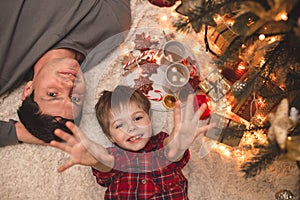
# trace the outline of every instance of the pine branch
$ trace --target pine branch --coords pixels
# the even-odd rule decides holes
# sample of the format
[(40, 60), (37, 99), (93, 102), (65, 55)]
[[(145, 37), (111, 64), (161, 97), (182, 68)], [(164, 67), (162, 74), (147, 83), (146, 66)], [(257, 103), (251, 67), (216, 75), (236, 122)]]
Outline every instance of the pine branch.
[(257, 146), (258, 149), (259, 147), (259, 152), (249, 161), (241, 165), (241, 171), (245, 173), (244, 177), (247, 178), (255, 177), (257, 175), (262, 171), (266, 169), (283, 153), (282, 151), (276, 142), (270, 142), (269, 145), (263, 146)]

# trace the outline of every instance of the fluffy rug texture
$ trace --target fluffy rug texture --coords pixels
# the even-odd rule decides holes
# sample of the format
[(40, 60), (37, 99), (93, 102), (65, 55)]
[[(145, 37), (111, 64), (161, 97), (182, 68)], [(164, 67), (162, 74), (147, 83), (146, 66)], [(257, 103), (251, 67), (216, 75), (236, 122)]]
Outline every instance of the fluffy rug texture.
[[(62, 173), (57, 173), (57, 168), (68, 159), (68, 155), (61, 151), (48, 146), (23, 144), (0, 148), (0, 199), (54, 199), (103, 199), (105, 189), (96, 183), (89, 166), (76, 166)], [(232, 200), (275, 199), (275, 193), (283, 189), (288, 189), (297, 195), (299, 172), (295, 163), (287, 161), (277, 161), (254, 178), (245, 179), (239, 168), (242, 162), (235, 156), (227, 156), (219, 151), (210, 148), (208, 140), (203, 137), (197, 139), (191, 148), (191, 160), (183, 170), (189, 182), (189, 196), (191, 200)], [(101, 90), (105, 89), (110, 90), (120, 83), (123, 56), (127, 53), (122, 50), (115, 50), (95, 67), (86, 73), (88, 89), (81, 127), (91, 139), (106, 146), (111, 145), (101, 132), (94, 115), (93, 107)], [(145, 1), (132, 0), (132, 6), (133, 24), (123, 45), (128, 54), (132, 47), (128, 44), (134, 40), (136, 33), (149, 31), (151, 35), (156, 31), (162, 32), (162, 28), (176, 31), (172, 26), (172, 22), (177, 17), (172, 14), (172, 8), (158, 8)], [(1, 120), (17, 119), (16, 109), (21, 103), (22, 86), (10, 93), (0, 97), (0, 116)], [(172, 117), (171, 112), (153, 112), (154, 132), (161, 130), (171, 131), (172, 123)], [(199, 46), (203, 45), (198, 36), (191, 33), (189, 37)], [(203, 57), (197, 58), (203, 61), (207, 59), (208, 55), (204, 53)], [(163, 20), (162, 15), (165, 15), (167, 20)]]

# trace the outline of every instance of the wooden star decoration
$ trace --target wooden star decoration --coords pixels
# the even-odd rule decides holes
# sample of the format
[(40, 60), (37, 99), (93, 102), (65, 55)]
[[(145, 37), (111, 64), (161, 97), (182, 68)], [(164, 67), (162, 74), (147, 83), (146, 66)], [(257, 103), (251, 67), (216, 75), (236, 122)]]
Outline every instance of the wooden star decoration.
[(153, 90), (152, 83), (153, 85), (153, 81), (150, 80), (149, 77), (147, 77), (139, 76), (138, 78), (134, 79), (135, 84), (134, 87), (135, 89), (139, 89), (141, 91), (145, 94), (149, 94), (147, 93), (151, 90)]

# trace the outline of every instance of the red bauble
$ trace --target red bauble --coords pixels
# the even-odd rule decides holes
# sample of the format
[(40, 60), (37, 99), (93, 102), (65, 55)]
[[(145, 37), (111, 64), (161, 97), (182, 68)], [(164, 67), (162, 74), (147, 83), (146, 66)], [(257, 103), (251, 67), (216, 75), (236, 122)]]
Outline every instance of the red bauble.
[(161, 7), (169, 7), (173, 6), (176, 2), (178, 0), (148, 0), (151, 4)]
[(204, 102), (207, 106), (207, 107), (203, 114), (202, 115), (201, 117), (200, 115), (200, 120), (204, 120), (210, 117), (210, 110), (207, 103), (208, 103), (209, 100), (207, 96), (203, 94), (199, 94), (195, 95), (195, 103), (194, 107), (196, 111)]

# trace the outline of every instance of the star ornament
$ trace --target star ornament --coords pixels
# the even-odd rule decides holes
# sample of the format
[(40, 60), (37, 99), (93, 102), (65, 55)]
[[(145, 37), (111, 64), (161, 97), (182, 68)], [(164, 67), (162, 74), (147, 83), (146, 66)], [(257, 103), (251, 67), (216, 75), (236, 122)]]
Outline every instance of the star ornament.
[(275, 113), (271, 113), (268, 115), (268, 119), (271, 125), (268, 131), (268, 138), (271, 140), (276, 140), (281, 149), (285, 149), (286, 145), (286, 141), (288, 136), (289, 130), (291, 130), (295, 124), (295, 123), (289, 116), (289, 108), (288, 101), (286, 98), (282, 100), (277, 108)]
[(152, 84), (153, 86), (153, 81), (150, 80), (149, 77), (139, 76), (138, 78), (134, 79), (135, 84), (134, 87), (134, 88), (139, 90), (145, 94), (148, 94), (149, 92), (149, 91), (153, 90)]

